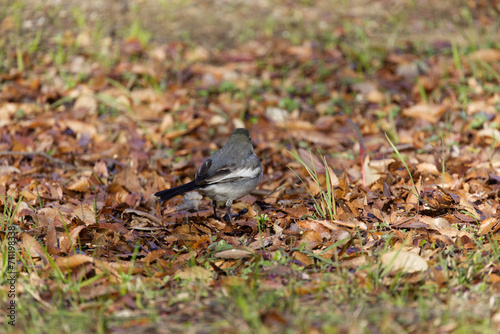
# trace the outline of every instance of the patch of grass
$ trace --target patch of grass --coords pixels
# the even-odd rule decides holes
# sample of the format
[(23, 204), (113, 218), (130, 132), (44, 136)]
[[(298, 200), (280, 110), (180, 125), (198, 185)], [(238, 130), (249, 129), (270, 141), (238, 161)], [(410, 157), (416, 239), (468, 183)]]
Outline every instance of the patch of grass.
[(405, 167), (412, 183), (413, 189), (413, 193), (417, 198), (421, 199), (419, 191), (416, 186), (411, 172), (405, 160), (402, 156), (397, 148), (393, 143), (389, 137), (387, 133), (386, 134), (386, 138), (393, 149), (397, 157), (398, 157)]
[(288, 151), (307, 171), (309, 175), (320, 191), (318, 200), (314, 195), (307, 184), (296, 172), (292, 170), (305, 186), (315, 204), (314, 207), (319, 217), (326, 219), (333, 219), (336, 215), (336, 207), (334, 189), (332, 177), (335, 177), (331, 168), (327, 163), (325, 157), (322, 157), (323, 161), (323, 166), (320, 166), (325, 169), (325, 176), (326, 180), (325, 185), (323, 185), (316, 170), (316, 168), (312, 153), (309, 152), (310, 161), (304, 161), (299, 154)]

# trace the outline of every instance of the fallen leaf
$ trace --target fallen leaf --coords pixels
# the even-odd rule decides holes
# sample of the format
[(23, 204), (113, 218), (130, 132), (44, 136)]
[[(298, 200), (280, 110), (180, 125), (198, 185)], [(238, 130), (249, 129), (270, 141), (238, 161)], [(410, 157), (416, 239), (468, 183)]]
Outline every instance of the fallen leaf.
[(60, 251), (58, 242), (56, 236), (56, 232), (53, 221), (50, 221), (48, 227), (46, 239), (47, 251), (50, 254), (58, 254)]
[(89, 191), (90, 187), (90, 183), (88, 178), (87, 177), (83, 177), (72, 183), (69, 185), (68, 185), (67, 189), (78, 192), (85, 192)]
[(215, 257), (227, 259), (236, 259), (248, 257), (253, 255), (254, 253), (248, 250), (242, 249), (228, 249), (230, 250), (226, 250), (215, 253), (214, 256)]
[(481, 235), (485, 235), (489, 233), (492, 229), (498, 222), (498, 218), (494, 217), (489, 217), (485, 219), (480, 223), (480, 229)]
[(292, 257), (296, 260), (300, 262), (305, 266), (312, 264), (312, 262), (308, 255), (298, 251), (293, 253)]
[(89, 256), (80, 254), (76, 254), (71, 256), (58, 258), (54, 261), (57, 267), (59, 267), (63, 272), (79, 266), (86, 263), (93, 263), (95, 259)]
[(500, 50), (494, 49), (481, 49), (476, 51), (475, 51), (470, 54), (469, 57), (472, 60), (481, 60), (487, 63), (499, 62), (500, 60)]
[(405, 116), (420, 119), (428, 122), (433, 124), (437, 122), (448, 108), (448, 106), (441, 104), (442, 105), (432, 104), (421, 103), (405, 109), (404, 109), (402, 113)]
[(427, 270), (428, 266), (427, 262), (420, 256), (412, 252), (404, 251), (390, 251), (382, 255), (381, 260), (382, 263), (389, 271), (400, 270), (406, 273), (413, 273)]
[(199, 266), (194, 266), (196, 267), (189, 267), (177, 272), (175, 275), (176, 278), (181, 279), (199, 280), (203, 281), (207, 281), (211, 280), (212, 276), (212, 273), (208, 270), (204, 268)]
[(77, 248), (78, 244), (77, 240), (79, 233), (87, 226), (81, 225), (80, 225), (69, 232), (69, 238), (67, 235), (63, 235), (60, 240), (61, 250), (62, 252), (67, 253), (71, 250), (72, 247)]
[(23, 247), (31, 257), (36, 257), (41, 258), (45, 265), (48, 261), (48, 260), (42, 247), (38, 241), (27, 233), (22, 233), (21, 236), (22, 245)]

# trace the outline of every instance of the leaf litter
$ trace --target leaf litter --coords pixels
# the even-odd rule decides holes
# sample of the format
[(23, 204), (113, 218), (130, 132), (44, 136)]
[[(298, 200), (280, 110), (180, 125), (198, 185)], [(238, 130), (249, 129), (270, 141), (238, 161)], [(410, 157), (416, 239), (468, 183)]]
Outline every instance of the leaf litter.
[[(12, 212), (12, 222), (20, 232), (19, 269), (45, 290), (39, 298), (48, 303), (62, 288), (53, 277), (62, 274), (70, 282), (86, 282), (79, 292), (86, 302), (104, 296), (117, 300), (110, 309), (122, 310), (137, 293), (118, 297), (119, 285), (129, 279), (146, 281), (180, 301), (187, 297), (176, 293), (181, 281), (194, 282), (218, 291), (246, 284), (287, 291), (305, 298), (324, 293), (323, 283), (364, 285), (372, 301), (381, 290), (391, 293), (424, 285), (469, 291), (483, 283), (486, 290), (498, 295), (500, 278), (498, 261), (499, 223), (499, 115), (498, 78), (476, 81), (474, 62), (485, 63), (499, 73), (498, 50), (480, 49), (464, 57), (460, 71), (452, 66), (449, 53), (437, 48), (429, 55), (414, 53), (410, 50), (388, 50), (375, 76), (354, 67), (349, 54), (327, 45), (306, 42), (300, 46), (278, 38), (268, 38), (215, 54), (200, 46), (191, 49), (173, 42), (151, 49), (134, 40), (122, 41), (121, 57), (109, 68), (99, 66), (83, 55), (50, 70), (35, 61), (27, 62), (25, 71), (3, 72), (0, 97), (0, 209)], [(264, 167), (264, 178), (257, 190), (234, 203), (238, 214), (233, 224), (212, 216), (211, 204), (196, 193), (159, 204), (153, 195), (156, 191), (190, 181), (198, 167), (210, 153), (222, 146), (233, 128), (243, 126), (250, 129), (256, 152)], [(282, 326), (292, 322), (293, 313), (273, 308), (259, 317), (266, 326)], [(484, 258), (482, 266), (465, 275), (468, 284), (455, 284), (476, 254)], [(61, 72), (83, 73), (89, 71), (70, 89), (60, 80)], [(322, 196), (330, 187), (335, 208), (331, 216), (326, 215), (328, 205)], [(499, 313), (497, 305), (486, 315), (498, 323)], [(462, 102), (457, 85), (467, 91), (467, 103)], [(349, 284), (332, 274), (348, 275)], [(386, 139), (386, 132), (396, 144), (392, 147)], [(251, 280), (248, 271), (254, 271), (256, 280)], [(160, 83), (162, 90), (152, 86), (151, 82)], [(298, 286), (286, 285), (292, 279)], [(302, 165), (290, 152), (301, 158)]]

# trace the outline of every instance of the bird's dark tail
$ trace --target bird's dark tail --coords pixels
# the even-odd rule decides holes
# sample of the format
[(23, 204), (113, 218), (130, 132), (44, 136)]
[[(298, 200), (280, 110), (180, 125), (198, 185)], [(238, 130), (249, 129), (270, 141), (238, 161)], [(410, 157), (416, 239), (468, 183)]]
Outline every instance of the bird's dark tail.
[(181, 194), (185, 193), (189, 191), (195, 190), (199, 188), (199, 186), (195, 184), (195, 180), (186, 184), (176, 187), (169, 189), (163, 190), (156, 193), (154, 195), (159, 198), (160, 201), (164, 201)]

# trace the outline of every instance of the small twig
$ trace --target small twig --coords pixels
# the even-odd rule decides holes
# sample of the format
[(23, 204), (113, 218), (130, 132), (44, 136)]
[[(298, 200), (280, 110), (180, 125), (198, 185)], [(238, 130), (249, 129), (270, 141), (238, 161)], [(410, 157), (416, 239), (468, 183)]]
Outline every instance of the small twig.
[(77, 169), (74, 165), (67, 163), (59, 159), (52, 157), (49, 155), (43, 152), (30, 152), (10, 151), (0, 151), (0, 156), (18, 155), (21, 156), (31, 156), (35, 155), (43, 157), (54, 163), (59, 164), (68, 168), (73, 169)]
[(153, 222), (159, 224), (161, 223), (161, 220), (154, 216), (150, 214), (139, 210), (129, 209), (125, 209), (124, 212), (126, 213), (130, 213), (147, 218)]

